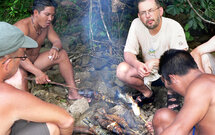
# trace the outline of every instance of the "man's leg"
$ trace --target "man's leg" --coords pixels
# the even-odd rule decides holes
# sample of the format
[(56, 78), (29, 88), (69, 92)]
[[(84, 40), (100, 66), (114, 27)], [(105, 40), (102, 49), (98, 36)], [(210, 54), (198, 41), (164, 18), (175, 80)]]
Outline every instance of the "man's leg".
[(202, 55), (201, 59), (202, 57), (202, 64), (205, 72), (211, 74), (215, 74), (215, 56), (209, 53)]
[(166, 108), (162, 108), (162, 109), (157, 110), (153, 118), (153, 121), (152, 122), (155, 134), (156, 135), (158, 135), (163, 132), (163, 130), (167, 128), (174, 120), (177, 114), (177, 113), (171, 110)]
[(49, 131), (50, 135), (60, 135), (60, 131), (57, 125), (50, 123), (46, 123), (47, 126)]
[(150, 97), (152, 94), (151, 90), (150, 90), (145, 86), (143, 78), (142, 79), (139, 77), (138, 76), (136, 69), (132, 67), (128, 64), (125, 62), (123, 62), (119, 64), (117, 68), (116, 74), (118, 78), (122, 81), (126, 83), (130, 86), (136, 89), (142, 93), (145, 97)]
[(50, 67), (57, 64), (58, 66), (59, 64), (59, 69), (61, 74), (65, 80), (67, 84), (68, 85), (72, 87), (69, 90), (68, 98), (71, 99), (79, 99), (83, 97), (81, 96), (80, 96), (75, 88), (76, 88), (75, 82), (74, 80), (74, 76), (72, 64), (71, 64), (67, 54), (65, 50), (61, 50), (59, 53), (59, 58), (55, 60), (51, 61), (48, 57), (49, 55), (49, 51), (45, 52), (40, 54), (37, 59), (34, 63), (35, 66), (41, 70), (45, 70)]
[[(175, 119), (177, 115), (178, 114), (174, 111), (170, 109), (166, 108), (162, 108), (162, 109), (157, 110), (153, 118), (152, 124), (154, 131), (154, 135), (158, 135), (162, 133), (168, 126), (170, 126)], [(195, 130), (194, 132), (192, 128), (189, 134), (189, 135), (193, 135), (193, 131), (195, 134)]]

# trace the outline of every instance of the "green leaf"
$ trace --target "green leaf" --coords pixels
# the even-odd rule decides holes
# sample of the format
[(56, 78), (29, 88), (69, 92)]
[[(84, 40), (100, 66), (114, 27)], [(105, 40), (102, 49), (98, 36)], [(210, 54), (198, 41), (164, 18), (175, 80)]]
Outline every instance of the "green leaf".
[(202, 29), (206, 28), (205, 27), (202, 22), (198, 22), (198, 24), (201, 28)]
[(206, 4), (204, 0), (200, 0), (200, 3), (201, 7), (206, 8)]
[(187, 39), (190, 38), (190, 32), (187, 31), (186, 30), (185, 35)]
[(177, 8), (175, 5), (170, 5), (168, 6), (167, 7), (166, 11), (169, 15), (170, 14), (174, 16), (178, 13)]
[(189, 31), (188, 30), (190, 27), (191, 26), (187, 23), (184, 28), (185, 31)]

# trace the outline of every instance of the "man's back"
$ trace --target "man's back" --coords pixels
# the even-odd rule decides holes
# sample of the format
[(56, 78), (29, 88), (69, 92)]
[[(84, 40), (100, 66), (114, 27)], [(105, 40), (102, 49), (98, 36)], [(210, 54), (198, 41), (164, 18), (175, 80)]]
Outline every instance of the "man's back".
[(4, 83), (0, 83), (1, 90), (0, 91), (0, 104), (1, 108), (0, 113), (0, 118), (2, 122), (0, 122), (0, 127), (1, 127), (0, 131), (0, 135), (4, 135), (8, 133), (10, 128), (13, 124), (15, 120), (16, 116), (15, 118), (12, 113), (13, 107), (10, 102), (14, 102), (15, 100), (11, 97), (13, 96), (9, 96), (12, 91), (13, 91), (11, 87), (8, 85)]
[[(192, 105), (195, 106), (199, 107), (196, 113), (197, 113), (199, 117), (199, 118), (195, 120), (199, 120), (197, 127), (198, 127), (198, 133), (201, 135), (214, 135), (215, 133), (215, 127), (214, 129), (215, 121), (215, 80), (215, 76), (210, 74), (205, 74), (201, 75), (191, 83), (190, 88), (189, 86), (190, 91), (188, 92), (187, 93), (185, 97), (185, 101), (195, 100), (196, 101), (192, 103), (197, 103)], [(192, 98), (191, 96), (189, 95), (192, 95)]]

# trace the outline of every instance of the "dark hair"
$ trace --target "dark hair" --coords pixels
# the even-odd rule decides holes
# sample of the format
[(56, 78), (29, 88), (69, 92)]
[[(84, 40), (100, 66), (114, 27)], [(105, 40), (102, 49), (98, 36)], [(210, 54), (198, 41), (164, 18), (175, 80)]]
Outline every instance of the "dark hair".
[(159, 65), (159, 69), (158, 73), (166, 80), (171, 83), (171, 81), (169, 77), (169, 75), (185, 75), (191, 69), (198, 69), (197, 65), (194, 60), (193, 58), (188, 51), (172, 49), (171, 49), (169, 50), (168, 50), (161, 56)]
[(46, 8), (44, 7), (52, 6), (56, 8), (57, 7), (57, 3), (53, 0), (34, 0), (32, 9), (32, 13), (34, 10), (38, 10), (38, 12), (42, 11)]
[[(161, 6), (159, 1), (158, 0), (154, 0), (158, 8), (159, 7)], [(139, 6), (139, 3), (146, 1), (147, 0), (139, 0), (138, 3)]]

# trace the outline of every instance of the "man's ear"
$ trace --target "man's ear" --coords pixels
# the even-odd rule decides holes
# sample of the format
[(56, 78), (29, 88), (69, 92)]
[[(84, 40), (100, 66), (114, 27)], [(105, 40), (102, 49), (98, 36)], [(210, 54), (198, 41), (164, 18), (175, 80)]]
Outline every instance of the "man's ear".
[(8, 69), (9, 64), (11, 61), (11, 59), (9, 59), (5, 61), (3, 65), (2, 63), (3, 69), (7, 71)]
[(176, 84), (178, 81), (177, 77), (174, 75), (169, 75), (170, 79), (172, 84)]
[(161, 7), (159, 8), (160, 16), (163, 16), (163, 11), (164, 13), (163, 7)]
[(35, 9), (33, 12), (34, 16), (37, 16), (39, 13), (39, 11)]

